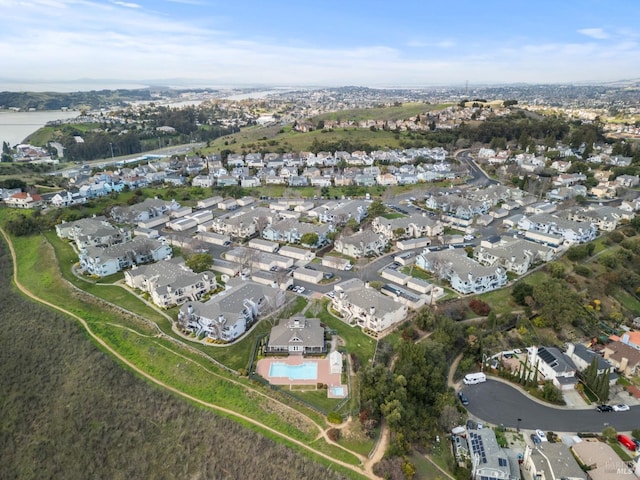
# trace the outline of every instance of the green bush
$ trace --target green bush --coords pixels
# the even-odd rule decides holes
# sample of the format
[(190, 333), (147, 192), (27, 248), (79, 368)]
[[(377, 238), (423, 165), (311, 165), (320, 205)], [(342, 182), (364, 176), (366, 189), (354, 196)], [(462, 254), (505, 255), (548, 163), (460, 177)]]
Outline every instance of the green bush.
[(327, 419), (330, 423), (337, 424), (341, 424), (343, 420), (342, 415), (336, 412), (331, 412), (327, 415)]

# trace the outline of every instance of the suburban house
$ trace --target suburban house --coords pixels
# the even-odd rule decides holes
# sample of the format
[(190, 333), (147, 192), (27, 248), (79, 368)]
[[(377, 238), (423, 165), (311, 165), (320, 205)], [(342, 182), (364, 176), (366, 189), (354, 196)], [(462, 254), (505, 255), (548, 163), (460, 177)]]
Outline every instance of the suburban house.
[(58, 207), (66, 207), (68, 206), (86, 203), (87, 198), (81, 195), (79, 191), (65, 191), (56, 193), (50, 200), (51, 205)]
[(583, 372), (590, 366), (594, 359), (597, 363), (597, 371), (598, 375), (605, 374), (609, 376), (609, 382), (612, 386), (617, 381), (618, 375), (613, 371), (614, 369), (613, 365), (596, 352), (579, 343), (567, 343), (565, 355), (574, 363), (578, 371)]
[(485, 428), (475, 430), (471, 429), (466, 432), (466, 436), (460, 444), (464, 445), (468, 456), (471, 460), (472, 467), (471, 472), (471, 480), (483, 480), (516, 479), (520, 478), (518, 459), (515, 455), (500, 447), (496, 438), (495, 433), (492, 429)]
[(182, 258), (177, 257), (172, 259), (162, 260), (149, 265), (135, 266), (125, 272), (125, 283), (131, 288), (140, 290), (149, 294), (152, 301), (161, 308), (168, 308), (176, 305), (180, 305), (187, 301), (197, 301), (205, 294), (216, 289), (217, 284), (215, 275), (211, 272), (194, 273), (191, 269), (186, 266)]
[(627, 376), (632, 376), (639, 372), (640, 360), (640, 350), (639, 350), (620, 341), (613, 341), (604, 346), (603, 350), (604, 358), (609, 361), (616, 370)]
[(423, 253), (416, 258), (416, 265), (424, 270), (435, 273), (439, 278), (449, 281), (452, 288), (463, 294), (475, 294), (490, 291), (504, 286), (507, 281), (506, 270), (500, 266), (484, 266), (474, 260), (467, 257), (466, 252), (462, 249), (448, 249), (440, 251), (431, 251), (427, 248)]
[(570, 358), (557, 348), (553, 347), (534, 347), (527, 348), (529, 364), (536, 368), (541, 379), (546, 380), (551, 380), (555, 386), (561, 390), (572, 390), (577, 382), (576, 373), (576, 366)]
[(205, 303), (198, 301), (188, 302), (183, 304), (178, 315), (178, 324), (181, 328), (191, 331), (198, 337), (203, 336), (228, 342), (236, 339), (244, 333), (255, 321), (262, 314), (268, 314), (282, 306), (285, 300), (285, 295), (282, 290), (253, 282), (236, 279), (232, 279), (227, 284), (227, 289), (211, 298)]
[(529, 473), (529, 478), (543, 480), (560, 479), (587, 480), (587, 474), (580, 466), (572, 454), (570, 447), (561, 442), (546, 442), (544, 445), (544, 453), (538, 448), (525, 448), (522, 465), (523, 470)]
[(284, 319), (277, 325), (272, 328), (270, 333), (268, 342), (265, 348), (265, 354), (295, 354), (299, 355), (320, 354), (324, 354), (327, 350), (325, 340), (325, 329), (321, 324), (320, 320), (316, 318), (306, 318), (302, 316), (296, 316), (289, 319)]
[(382, 332), (405, 319), (408, 309), (406, 305), (401, 304), (382, 294), (357, 278), (353, 278), (334, 286), (335, 295), (332, 301), (332, 307), (342, 315), (344, 321), (348, 324), (354, 323), (365, 329), (378, 333)]
[(341, 235), (338, 239), (335, 240), (334, 247), (337, 252), (356, 258), (372, 255), (380, 255), (384, 250), (387, 244), (386, 239), (382, 236), (370, 230), (363, 230), (350, 236)]
[(504, 237), (495, 243), (485, 241), (481, 241), (480, 245), (474, 248), (473, 257), (479, 264), (486, 266), (501, 266), (507, 271), (520, 275), (526, 273), (533, 264), (550, 261), (553, 258), (554, 250), (541, 244), (518, 238)]
[(36, 208), (44, 205), (44, 200), (40, 195), (36, 194), (32, 194), (25, 192), (18, 192), (4, 199), (5, 205), (11, 208), (30, 209)]
[(77, 220), (72, 222), (66, 222), (56, 225), (56, 233), (59, 238), (72, 240), (80, 250), (87, 247), (104, 247), (121, 243), (131, 240), (131, 231), (116, 227), (109, 223), (105, 216), (101, 216)]
[[(625, 462), (621, 462), (619, 454), (607, 443), (594, 439), (584, 439), (580, 442), (574, 443), (571, 448), (576, 459), (581, 463), (589, 466), (589, 470), (583, 475), (590, 480), (637, 480), (638, 477), (634, 473), (632, 468), (629, 468)], [(568, 477), (573, 480), (574, 477)]]
[(160, 240), (140, 236), (134, 238), (129, 242), (113, 245), (106, 247), (87, 247), (81, 250), (79, 257), (81, 270), (89, 274), (102, 277), (116, 273), (132, 266), (157, 261), (171, 257), (172, 253), (171, 247), (165, 242)]

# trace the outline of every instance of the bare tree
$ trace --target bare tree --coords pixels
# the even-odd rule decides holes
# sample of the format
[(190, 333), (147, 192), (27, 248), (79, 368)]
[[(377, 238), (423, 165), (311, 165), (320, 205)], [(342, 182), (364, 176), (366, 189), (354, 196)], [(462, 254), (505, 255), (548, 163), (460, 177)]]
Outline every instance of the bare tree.
[(256, 226), (256, 229), (260, 236), (262, 236), (262, 234), (265, 228), (269, 225), (269, 221), (267, 217), (263, 215), (254, 218), (254, 222)]

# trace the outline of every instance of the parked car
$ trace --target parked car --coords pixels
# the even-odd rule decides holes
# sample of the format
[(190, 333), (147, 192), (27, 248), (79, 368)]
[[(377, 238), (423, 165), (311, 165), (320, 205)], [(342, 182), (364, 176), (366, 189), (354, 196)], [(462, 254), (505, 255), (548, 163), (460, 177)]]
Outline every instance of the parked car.
[(352, 264), (347, 264), (344, 269), (346, 271), (348, 271), (352, 270), (353, 266)]
[(542, 442), (541, 441), (538, 436), (534, 433), (533, 432), (530, 436), (531, 439), (534, 444), (534, 445), (538, 445)]
[(632, 451), (636, 451), (636, 445), (634, 441), (629, 437), (628, 436), (623, 434), (619, 434), (618, 436), (617, 434), (617, 440), (629, 450)]
[(467, 397), (463, 392), (459, 392), (458, 396), (462, 404), (462, 405), (467, 406), (469, 403), (469, 401)]
[(619, 405), (615, 405), (612, 407), (615, 412), (629, 411), (630, 409), (629, 405), (623, 404), (617, 404)]
[(298, 289), (298, 293), (304, 293), (306, 290), (306, 288), (302, 286), (299, 286)]
[(333, 273), (329, 272), (330, 273), (326, 273), (323, 275), (324, 279), (330, 280), (330, 279), (334, 278), (335, 275)]
[(535, 433), (538, 438), (539, 438), (541, 442), (546, 442), (548, 441), (546, 435), (542, 430), (538, 429), (536, 429)]
[(596, 409), (597, 411), (602, 413), (605, 412), (611, 412), (613, 411), (613, 407), (609, 405), (604, 404), (596, 407)]

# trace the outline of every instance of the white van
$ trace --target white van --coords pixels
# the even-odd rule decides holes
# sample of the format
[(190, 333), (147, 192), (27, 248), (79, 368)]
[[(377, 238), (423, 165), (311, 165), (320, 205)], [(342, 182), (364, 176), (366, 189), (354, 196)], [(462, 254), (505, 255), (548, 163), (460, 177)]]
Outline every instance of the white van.
[(463, 382), (464, 384), (469, 385), (485, 382), (486, 380), (486, 376), (483, 372), (480, 372), (476, 373), (471, 373), (464, 376)]

